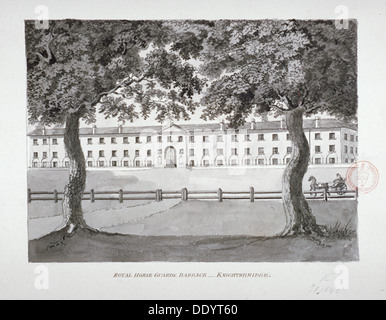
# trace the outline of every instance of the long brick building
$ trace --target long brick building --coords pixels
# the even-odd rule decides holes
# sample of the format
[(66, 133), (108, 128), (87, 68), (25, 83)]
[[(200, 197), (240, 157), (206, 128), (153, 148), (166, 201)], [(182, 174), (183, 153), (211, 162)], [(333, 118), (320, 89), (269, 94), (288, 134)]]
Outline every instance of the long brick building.
[[(165, 126), (145, 126), (141, 127), (127, 126), (104, 128), (93, 127), (80, 129), (80, 136), (87, 167), (100, 168), (112, 167), (133, 168), (154, 167), (158, 168), (239, 166), (272, 166), (285, 165), (291, 157), (291, 140), (284, 120), (279, 121), (259, 122), (252, 121), (237, 131), (227, 128), (224, 123), (216, 124), (195, 124), (181, 125), (170, 123)], [(356, 161), (358, 156), (358, 141), (357, 126), (334, 119), (315, 119), (305, 119), (304, 127), (306, 135), (310, 145), (311, 157), (311, 164), (329, 164), (352, 163)], [(29, 168), (61, 168), (69, 166), (69, 160), (64, 149), (64, 129), (60, 128), (49, 129), (37, 128), (28, 134), (29, 142)]]

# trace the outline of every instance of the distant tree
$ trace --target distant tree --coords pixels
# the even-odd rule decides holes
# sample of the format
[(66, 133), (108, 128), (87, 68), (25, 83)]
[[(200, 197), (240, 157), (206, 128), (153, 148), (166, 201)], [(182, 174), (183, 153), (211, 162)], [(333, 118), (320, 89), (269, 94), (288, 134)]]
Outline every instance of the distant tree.
[[(26, 21), (26, 40), (29, 122), (33, 124), (50, 125), (65, 125), (64, 143), (70, 162), (69, 181), (65, 187), (63, 204), (64, 226), (70, 234), (79, 229), (95, 231), (88, 227), (83, 217), (82, 198), (86, 183), (86, 172), (85, 159), (79, 137), (80, 119), (90, 123), (94, 122), (98, 106), (106, 117), (117, 117), (121, 121), (133, 121), (140, 117), (147, 118), (154, 109), (160, 122), (169, 117), (188, 119), (197, 106), (191, 97), (202, 90), (203, 82), (196, 74), (195, 68), (185, 61), (195, 56), (197, 49), (193, 47), (180, 46), (187, 40), (185, 33), (176, 34), (171, 27), (172, 22), (167, 23), (147, 21), (85, 21), (63, 20), (64, 21), (50, 21), (48, 30), (36, 29), (34, 21)], [(191, 34), (190, 39), (199, 46), (204, 37)]]
[(214, 27), (205, 26), (208, 36), (201, 54), (202, 73), (210, 79), (211, 83), (201, 103), (206, 107), (202, 118), (211, 120), (225, 115), (229, 124), (233, 129), (242, 126), (250, 115), (265, 116), (272, 111), (278, 116), (285, 116), (288, 129), (293, 143), (292, 156), (283, 176), (283, 201), (287, 219), (287, 223), (282, 235), (299, 235), (303, 234), (323, 236), (325, 232), (324, 228), (318, 225), (303, 194), (303, 180), (308, 168), (310, 157), (310, 148), (303, 129), (303, 117), (319, 112), (327, 112), (338, 117), (352, 119), (356, 117), (357, 109), (357, 21), (350, 21), (349, 29), (336, 29), (334, 21), (289, 21), (268, 20), (264, 21), (217, 21)]

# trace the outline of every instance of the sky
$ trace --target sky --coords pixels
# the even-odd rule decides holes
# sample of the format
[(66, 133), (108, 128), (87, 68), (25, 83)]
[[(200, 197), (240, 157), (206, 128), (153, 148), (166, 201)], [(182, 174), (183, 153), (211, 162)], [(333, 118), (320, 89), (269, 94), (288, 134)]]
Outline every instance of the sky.
[[(197, 109), (196, 113), (191, 116), (191, 120), (187, 121), (174, 121), (174, 123), (179, 124), (194, 124), (215, 123), (219, 123), (223, 120), (225, 120), (225, 117), (218, 118), (217, 120), (211, 121), (206, 121), (200, 118), (201, 116), (201, 110)], [(118, 127), (120, 124), (116, 118), (110, 119), (105, 119), (104, 116), (98, 113), (97, 117), (97, 121), (96, 123), (97, 127)], [(140, 126), (159, 125), (159, 122), (153, 120), (156, 116), (154, 112), (153, 115), (146, 120), (142, 119), (138, 119), (132, 124), (128, 122), (123, 126), (131, 126), (129, 125)], [(319, 113), (317, 116), (324, 119), (330, 119), (334, 117), (326, 113)], [(260, 117), (249, 116), (248, 123), (254, 120), (258, 122), (261, 121), (265, 121)], [(276, 121), (279, 119), (273, 116), (268, 116), (269, 121)], [(84, 123), (81, 123), (81, 127), (91, 127), (83, 122)]]
[[(215, 123), (220, 123), (223, 118), (218, 119), (213, 121), (206, 121), (200, 118), (201, 116), (201, 110), (197, 109), (196, 113), (191, 116), (191, 120), (187, 121), (174, 121), (174, 123), (179, 124), (192, 124)], [(97, 120), (95, 124), (98, 127), (118, 127), (121, 123), (115, 118), (105, 119), (104, 114), (97, 113)], [(133, 122), (135, 123), (126, 122), (125, 126), (146, 126), (159, 125), (159, 122), (155, 121), (155, 113), (146, 120), (142, 119), (138, 119)], [(264, 120), (262, 118), (250, 116), (248, 122), (254, 120), (258, 122)], [(327, 119), (328, 118), (333, 118), (333, 116), (324, 113), (322, 114), (318, 114), (319, 117)], [(80, 127), (83, 128), (93, 126), (82, 121), (81, 122)], [(28, 132), (33, 130), (37, 127), (34, 125), (28, 125)], [(273, 116), (269, 116), (268, 119), (270, 121), (274, 121), (278, 119)]]

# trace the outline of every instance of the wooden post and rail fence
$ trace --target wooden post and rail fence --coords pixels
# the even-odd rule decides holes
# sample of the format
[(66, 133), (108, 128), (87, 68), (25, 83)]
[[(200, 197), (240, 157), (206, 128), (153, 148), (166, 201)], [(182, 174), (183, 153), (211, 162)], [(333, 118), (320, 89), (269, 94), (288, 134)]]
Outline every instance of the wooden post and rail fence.
[[(186, 188), (176, 191), (164, 191), (160, 189), (147, 191), (99, 191), (92, 190), (83, 194), (83, 200), (93, 203), (96, 201), (118, 201), (122, 203), (125, 201), (131, 201), (152, 200), (158, 202), (170, 199), (180, 199), (185, 202), (191, 200), (211, 200), (221, 202), (225, 200), (248, 200), (251, 202), (262, 200), (282, 200), (282, 191), (276, 191), (256, 192), (252, 186), (249, 191), (241, 192), (234, 191), (228, 192), (221, 189), (215, 190), (206, 190), (190, 191)], [(358, 200), (358, 189), (346, 191), (329, 191), (325, 189), (320, 191), (305, 191), (304, 193), (307, 199), (312, 200), (321, 200), (328, 201), (334, 199), (349, 199)], [(64, 193), (56, 190), (52, 192), (34, 192), (28, 189), (28, 203), (35, 201), (53, 201), (56, 203), (63, 200)]]

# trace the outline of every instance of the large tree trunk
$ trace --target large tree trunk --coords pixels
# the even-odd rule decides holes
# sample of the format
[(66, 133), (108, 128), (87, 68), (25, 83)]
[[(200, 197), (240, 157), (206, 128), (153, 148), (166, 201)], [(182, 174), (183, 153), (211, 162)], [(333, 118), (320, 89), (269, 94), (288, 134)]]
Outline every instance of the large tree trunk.
[(65, 148), (70, 161), (70, 171), (68, 183), (65, 186), (63, 202), (64, 226), (68, 228), (70, 233), (79, 228), (86, 229), (87, 225), (83, 217), (82, 199), (86, 183), (86, 169), (85, 160), (81, 145), (79, 134), (79, 123), (80, 117), (78, 113), (74, 113), (67, 116), (64, 140)]
[(299, 235), (317, 235), (322, 236), (323, 232), (320, 226), (318, 226), (305, 197), (303, 193), (303, 180), (307, 171), (310, 158), (309, 144), (305, 135), (303, 125), (303, 119), (305, 111), (304, 107), (300, 107), (287, 112), (286, 119), (287, 125), (293, 144), (292, 156), (283, 176), (283, 193), (282, 195), (287, 222), (282, 236)]

